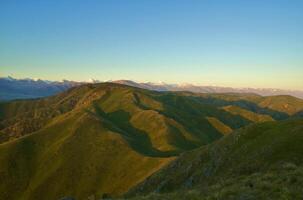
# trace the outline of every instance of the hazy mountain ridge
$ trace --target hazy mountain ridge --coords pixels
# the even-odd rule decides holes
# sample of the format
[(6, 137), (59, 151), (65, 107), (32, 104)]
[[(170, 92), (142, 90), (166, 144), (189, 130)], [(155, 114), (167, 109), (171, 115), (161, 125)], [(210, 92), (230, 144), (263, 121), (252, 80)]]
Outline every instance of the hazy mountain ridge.
[(0, 100), (24, 99), (28, 99), (44, 97), (49, 96), (65, 91), (70, 88), (76, 86), (83, 84), (81, 83), (72, 81), (64, 80), (60, 82), (58, 81), (50, 81), (38, 79), (32, 79), (28, 78), (22, 79), (17, 79), (10, 77), (1, 77), (0, 80)]
[(252, 93), (264, 96), (286, 95), (290, 95), (299, 98), (303, 99), (303, 91), (299, 90), (289, 90), (270, 88), (234, 88), (230, 87), (212, 86), (202, 86), (191, 84), (181, 84), (151, 83), (138, 83), (133, 81), (127, 80), (119, 80), (117, 81), (113, 81), (113, 82), (142, 88), (147, 89), (159, 91), (188, 91), (198, 93), (249, 93), (247, 94)]
[[(81, 82), (71, 81), (67, 80), (59, 81), (50, 81), (38, 79), (32, 79), (28, 78), (22, 79), (17, 79), (10, 77), (0, 77), (0, 100), (25, 99), (32, 98), (36, 98), (54, 95), (55, 94), (66, 90), (72, 87), (84, 84), (91, 83), (99, 83), (104, 81), (100, 81), (95, 79), (91, 79), (87, 81)], [(252, 93), (264, 96), (285, 95), (290, 95), (299, 98), (303, 99), (303, 91), (297, 90), (268, 89), (264, 88), (234, 88), (230, 87), (208, 86), (201, 86), (190, 84), (167, 84), (162, 82), (160, 83), (153, 83), (149, 82), (145, 83), (140, 83), (129, 80), (116, 80), (112, 81), (105, 81), (106, 82), (110, 82), (122, 84), (140, 88), (158, 91), (188, 91), (198, 93)]]

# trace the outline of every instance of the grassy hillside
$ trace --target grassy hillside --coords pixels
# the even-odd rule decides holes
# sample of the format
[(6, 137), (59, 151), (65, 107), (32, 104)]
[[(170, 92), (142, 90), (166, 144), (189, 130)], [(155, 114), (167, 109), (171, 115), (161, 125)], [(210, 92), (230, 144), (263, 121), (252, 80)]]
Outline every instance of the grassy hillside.
[(261, 122), (270, 121), (274, 121), (274, 119), (269, 115), (255, 113), (251, 111), (243, 109), (243, 108), (236, 106), (231, 105), (221, 108), (224, 109), (226, 111), (236, 115), (239, 115), (253, 122)]
[(104, 195), (118, 196), (123, 194), (161, 168), (169, 163), (183, 153), (211, 143), (232, 132), (253, 123), (252, 119), (248, 119), (244, 116), (224, 110), (222, 106), (237, 106), (259, 116), (263, 112), (276, 119), (290, 116), (285, 113), (264, 108), (248, 100), (232, 101), (219, 97), (205, 96), (184, 92), (157, 92), (111, 83), (82, 85), (52, 97), (32, 100), (24, 100), (0, 103), (0, 180), (5, 180), (0, 182), (0, 199), (56, 199), (66, 196), (73, 196), (79, 199), (84, 199), (90, 196), (100, 197)]
[(0, 199), (44, 199), (57, 199), (61, 197), (71, 195), (83, 199), (91, 195), (101, 196), (105, 193), (114, 194), (121, 194), (158, 169), (174, 158), (158, 158), (145, 156), (137, 152), (131, 148), (120, 134), (106, 129), (104, 123), (94, 116), (86, 113), (77, 112), (73, 114), (66, 119), (57, 122), (33, 134), (24, 137), (20, 139), (0, 145), (0, 176), (2, 181), (0, 185)]
[[(87, 97), (87, 95), (91, 94), (92, 86), (88, 85), (71, 89), (66, 92), (51, 97), (39, 99), (29, 100), (19, 100), (8, 102), (4, 102), (0, 103), (0, 128), (3, 133), (0, 138), (0, 143), (12, 139), (17, 138), (22, 136), (36, 131), (42, 128), (54, 118), (63, 114), (71, 111), (76, 108), (81, 106), (82, 101), (86, 99), (89, 100), (93, 97)], [(100, 97), (103, 93), (99, 93)]]
[(140, 195), (136, 199), (141, 199), (146, 195), (146, 199), (180, 199), (184, 198), (189, 199), (300, 199), (303, 194), (301, 189), (303, 182), (303, 156), (302, 158), (303, 149), (302, 145), (303, 139), (303, 120), (289, 120), (281, 122), (268, 122), (249, 126), (241, 129), (207, 146), (185, 153), (166, 167), (156, 173), (132, 190), (131, 195)]
[[(210, 122), (206, 117), (213, 117), (232, 129), (236, 129), (252, 122), (287, 119), (290, 115), (295, 116), (300, 116), (303, 108), (303, 100), (288, 96), (284, 96), (262, 97), (257, 95), (245, 94), (197, 94), (185, 92), (170, 92), (162, 93), (149, 91), (117, 84), (97, 84), (85, 85), (68, 90), (68, 91), (52, 97), (34, 100), (22, 100), (3, 103), (0, 103), (0, 131), (4, 133), (0, 135), (0, 143), (38, 130), (50, 122), (53, 118), (75, 109), (84, 108), (91, 105), (97, 100), (101, 101), (109, 112), (114, 109), (118, 110), (122, 105), (129, 112), (131, 108), (126, 108), (133, 103), (132, 107), (138, 107), (142, 110), (152, 110), (156, 112), (146, 112), (136, 119), (144, 119), (149, 118), (158, 121), (157, 125), (166, 119), (157, 117), (158, 114), (171, 119), (180, 124), (187, 123), (187, 131), (194, 132), (199, 139), (206, 141), (204, 144), (216, 139), (221, 135), (219, 131), (209, 129)], [(202, 123), (204, 131), (201, 137), (200, 130), (193, 130)], [(135, 113), (138, 109), (133, 108), (130, 113)], [(171, 128), (162, 126), (162, 130)], [(224, 107), (225, 112), (219, 108)], [(141, 124), (141, 128), (145, 126)], [(159, 133), (158, 131), (152, 135)], [(195, 120), (188, 120), (189, 118)]]
[(14, 101), (0, 104), (0, 129), (3, 133), (0, 138), (0, 142), (4, 142), (39, 130), (66, 113), (73, 112), (78, 109), (87, 112), (94, 113), (99, 116), (105, 118), (119, 128), (139, 135), (147, 135), (151, 140), (153, 146), (166, 151), (191, 149), (196, 147), (213, 141), (221, 137), (222, 133), (210, 123), (207, 117), (213, 117), (232, 129), (237, 129), (250, 123), (250, 121), (240, 116), (233, 115), (219, 108), (217, 105), (205, 104), (202, 98), (198, 98), (180, 93), (162, 93), (149, 91), (117, 84), (96, 84), (81, 86), (52, 97), (34, 100), (30, 100)]
[(303, 100), (292, 96), (287, 95), (271, 96), (267, 96), (265, 97), (253, 94), (199, 94), (199, 96), (215, 101), (217, 104), (226, 105), (226, 101), (233, 105), (261, 114), (265, 114), (269, 115), (275, 119), (283, 119), (287, 118), (285, 114), (290, 116), (302, 111), (303, 109)]
[(207, 119), (212, 125), (213, 126), (221, 133), (224, 135), (229, 134), (233, 131), (230, 127), (226, 125), (217, 119), (213, 117), (207, 117)]
[(290, 96), (284, 95), (280, 95), (282, 96), (276, 96), (262, 98), (264, 99), (258, 104), (262, 107), (264, 107), (279, 111), (287, 113), (290, 115), (292, 115), (303, 110), (303, 100)]
[(0, 160), (0, 177), (1, 181), (0, 188), (0, 199), (50, 199), (54, 199), (66, 196), (72, 196), (82, 199), (92, 195), (99, 197), (106, 193), (112, 196), (124, 194), (129, 189), (175, 158), (179, 153), (193, 149), (216, 140), (223, 135), (207, 120), (208, 116), (220, 118), (222, 122), (235, 129), (248, 124), (250, 122), (214, 106), (206, 105), (190, 97), (179, 94), (154, 92), (116, 84), (94, 84), (79, 87), (49, 98), (1, 103), (0, 107), (1, 129)]

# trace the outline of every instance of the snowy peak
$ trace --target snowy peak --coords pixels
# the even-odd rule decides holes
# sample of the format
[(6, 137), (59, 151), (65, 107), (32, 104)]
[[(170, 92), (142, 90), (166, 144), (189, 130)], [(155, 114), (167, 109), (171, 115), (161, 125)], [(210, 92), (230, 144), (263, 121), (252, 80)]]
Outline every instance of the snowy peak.
[(272, 88), (234, 88), (230, 87), (212, 86), (207, 86), (195, 85), (190, 83), (174, 84), (168, 84), (163, 82), (155, 83), (149, 82), (139, 83), (129, 80), (119, 80), (117, 81), (112, 81), (110, 82), (116, 83), (123, 84), (135, 87), (152, 90), (159, 91), (186, 91), (200, 93), (245, 93), (252, 94), (252, 93), (264, 96), (285, 95), (289, 95), (294, 96), (298, 98), (302, 98), (303, 100), (303, 91), (299, 90), (287, 90)]
[[(0, 89), (1, 87), (0, 99), (31, 98), (41, 97), (46, 96), (52, 95), (70, 88), (75, 86), (87, 83), (99, 83), (103, 81), (91, 78), (87, 81), (82, 82), (78, 82), (67, 80), (57, 81), (53, 81), (38, 79), (27, 78), (21, 79), (16, 79), (10, 76), (5, 77), (0, 77)], [(303, 99), (303, 91), (297, 90), (290, 90), (259, 88), (235, 88), (229, 87), (211, 86), (207, 86), (195, 85), (190, 83), (174, 84), (170, 84), (163, 82), (159, 82), (155, 83), (151, 82), (145, 82), (141, 83), (130, 80), (110, 80), (105, 82), (110, 82), (115, 83), (122, 84), (134, 87), (157, 91), (186, 91), (198, 93), (247, 93), (252, 94), (252, 93), (264, 96), (283, 95), (289, 95), (297, 97)]]

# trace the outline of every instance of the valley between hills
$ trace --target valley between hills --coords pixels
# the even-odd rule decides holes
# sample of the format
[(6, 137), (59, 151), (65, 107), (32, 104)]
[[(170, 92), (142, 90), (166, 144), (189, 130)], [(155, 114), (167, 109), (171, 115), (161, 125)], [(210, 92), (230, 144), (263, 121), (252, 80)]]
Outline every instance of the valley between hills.
[(44, 200), (74, 199), (78, 200), (87, 199), (164, 199), (302, 199), (303, 171), (302, 165), (303, 159), (303, 99), (285, 95), (264, 97), (256, 94), (218, 93), (214, 94), (177, 91), (155, 91), (114, 83), (96, 83), (76, 86), (55, 95), (42, 98), (0, 102), (0, 199)]

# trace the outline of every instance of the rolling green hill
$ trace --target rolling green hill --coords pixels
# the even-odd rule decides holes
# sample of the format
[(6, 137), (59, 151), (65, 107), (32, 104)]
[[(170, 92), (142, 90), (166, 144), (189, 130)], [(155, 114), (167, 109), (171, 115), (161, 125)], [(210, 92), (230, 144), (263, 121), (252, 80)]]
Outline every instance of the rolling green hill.
[[(0, 199), (54, 199), (70, 195), (81, 199), (93, 195), (100, 196), (104, 194), (117, 195), (123, 194), (130, 188), (172, 160), (180, 153), (211, 142), (219, 138), (223, 135), (205, 119), (209, 115), (218, 115), (228, 118), (224, 122), (235, 128), (246, 125), (248, 121), (214, 107), (206, 106), (180, 94), (153, 92), (116, 84), (97, 84), (78, 87), (52, 97), (34, 100), (14, 101), (0, 104), (1, 118), (0, 170), (0, 177), (2, 181), (0, 185)], [(51, 185), (53, 190), (48, 191)]]
[(267, 122), (248, 126), (237, 131), (209, 145), (183, 154), (177, 159), (159, 171), (154, 174), (136, 187), (130, 192), (130, 196), (137, 195), (136, 199), (178, 199), (286, 199), (301, 199), (303, 194), (302, 188), (303, 180), (303, 149), (302, 145), (303, 139), (303, 120), (287, 120), (282, 122)]
[(243, 108), (236, 106), (231, 105), (221, 108), (224, 109), (226, 111), (236, 115), (239, 115), (253, 122), (261, 122), (270, 121), (274, 121), (272, 117), (269, 115), (255, 113), (251, 111), (243, 109)]
[(160, 158), (144, 156), (131, 148), (120, 134), (111, 131), (105, 128), (104, 122), (102, 122), (96, 117), (86, 113), (77, 112), (72, 114), (66, 119), (64, 119), (25, 137), (0, 145), (0, 162), (1, 182), (0, 186), (1, 194), (1, 199), (59, 199), (60, 197), (72, 195), (78, 198), (83, 199), (93, 194), (99, 196), (105, 193), (116, 194), (120, 194), (125, 192), (131, 187), (174, 158)]
[[(0, 199), (58, 199), (65, 196), (72, 196), (78, 199), (85, 199), (90, 196), (99, 197), (106, 195), (113, 196), (122, 195), (152, 174), (176, 159), (185, 152), (207, 145), (230, 133), (257, 121), (246, 116), (247, 112), (254, 117), (265, 116), (269, 119), (279, 120), (290, 117), (290, 113), (267, 105), (260, 106), (259, 96), (244, 96), (232, 94), (212, 95), (204, 95), (185, 92), (156, 92), (113, 83), (83, 85), (51, 97), (31, 100), (22, 100), (0, 103), (0, 181)], [(221, 108), (225, 106), (237, 106), (241, 109), (241, 113), (235, 113)]]
[(283, 119), (287, 118), (285, 114), (289, 116), (294, 115), (299, 112), (303, 110), (303, 100), (292, 96), (287, 95), (271, 96), (262, 96), (254, 94), (235, 94), (232, 93), (228, 94), (199, 94), (199, 96), (215, 101), (217, 104), (226, 105), (225, 100), (233, 105), (261, 114), (265, 114), (269, 115), (275, 119)]

